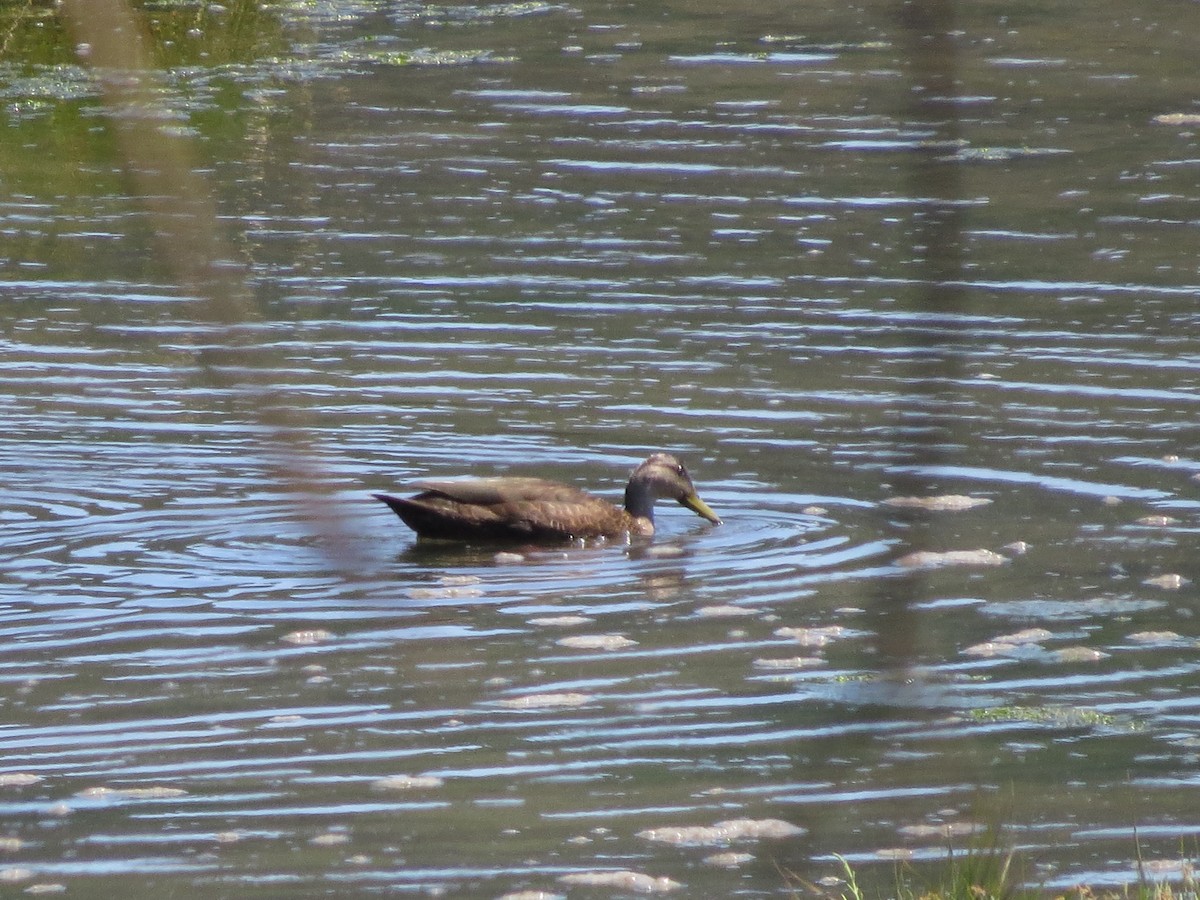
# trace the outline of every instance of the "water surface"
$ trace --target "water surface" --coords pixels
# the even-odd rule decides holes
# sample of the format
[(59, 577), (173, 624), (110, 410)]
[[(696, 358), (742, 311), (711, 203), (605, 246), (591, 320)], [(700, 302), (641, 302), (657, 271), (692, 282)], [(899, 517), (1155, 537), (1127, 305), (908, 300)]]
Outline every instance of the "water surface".
[[(1198, 393), (1194, 51), (1200, 12), (1176, 5), (959, 9), (951, 55), (913, 64), (914, 35), (886, 8), (797, 9), (793, 3), (622, 8), (585, 4), (268, 7), (256, 40), (183, 50), (162, 81), (177, 131), (195, 148), (255, 314), (223, 330), (173, 278), (84, 69), (9, 57), (0, 71), (8, 136), (3, 207), (0, 485), (3, 876), (21, 888), (237, 895), (587, 893), (572, 878), (627, 870), (687, 896), (780, 896), (841, 872), (835, 853), (887, 886), (896, 859), (939, 859), (991, 827), (1026, 860), (1025, 881), (1057, 889), (1131, 881), (1138, 852), (1169, 878), (1194, 844), (1197, 741), (1195, 583)], [(631, 468), (657, 448), (681, 454), (723, 527), (664, 504), (653, 542), (521, 552), (422, 546), (370, 492), (455, 474), (540, 474), (618, 497)], [(805, 833), (677, 845), (642, 833), (738, 820), (787, 822)], [(885, 504), (905, 495), (970, 495), (989, 504), (940, 513)]]

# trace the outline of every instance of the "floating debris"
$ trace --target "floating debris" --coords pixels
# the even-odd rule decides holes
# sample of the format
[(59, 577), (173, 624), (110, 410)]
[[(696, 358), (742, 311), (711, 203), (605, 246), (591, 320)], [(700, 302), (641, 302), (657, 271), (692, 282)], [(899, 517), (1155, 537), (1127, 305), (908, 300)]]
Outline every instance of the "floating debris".
[(708, 865), (725, 868), (736, 868), (755, 859), (754, 854), (734, 852), (731, 851), (713, 854), (704, 858), (702, 862)]
[(537, 890), (508, 893), (500, 896), (497, 900), (566, 900), (565, 895)]
[(409, 599), (418, 600), (473, 599), (483, 596), (483, 591), (479, 588), (464, 586), (444, 586), (431, 588), (412, 588), (407, 590), (406, 594)]
[(847, 635), (850, 631), (843, 626), (835, 626), (807, 627), (782, 627), (775, 630), (774, 635), (780, 637), (789, 638), (806, 647), (822, 647), (836, 639)]
[(654, 558), (667, 559), (679, 558), (685, 555), (685, 549), (678, 546), (667, 544), (649, 546), (645, 552), (645, 556)]
[(14, 773), (0, 773), (0, 787), (13, 787), (26, 786), (39, 783), (43, 780), (43, 776), (31, 773), (16, 772)]
[(1170, 643), (1181, 640), (1182, 636), (1175, 632), (1167, 630), (1162, 631), (1145, 631), (1133, 633), (1127, 636), (1127, 639), (1134, 642), (1147, 644), (1156, 643)]
[(558, 877), (559, 882), (572, 885), (605, 887), (645, 894), (666, 893), (680, 889), (683, 885), (665, 876), (655, 877), (627, 870), (571, 873)]
[(992, 500), (988, 498), (978, 498), (965, 495), (950, 494), (946, 495), (924, 497), (910, 496), (892, 497), (882, 501), (885, 505), (897, 508), (905, 508), (920, 509), (930, 511), (959, 511), (968, 510), (979, 506), (991, 504)]
[(1152, 120), (1155, 124), (1160, 124), (1176, 126), (1200, 126), (1200, 114), (1194, 113), (1169, 113), (1155, 116)]
[(1141, 584), (1157, 587), (1166, 590), (1177, 590), (1190, 583), (1190, 579), (1180, 575), (1171, 573), (1173, 574), (1165, 574), (1145, 579)]
[(965, 655), (989, 658), (1014, 654), (1025, 648), (1033, 647), (1053, 637), (1053, 633), (1043, 628), (1029, 628), (1010, 634), (997, 636), (987, 641), (964, 648), (961, 653)]
[(335, 635), (326, 629), (310, 629), (296, 631), (282, 636), (279, 641), (299, 646), (314, 645), (332, 639)]
[(524, 555), (512, 552), (502, 551), (493, 555), (493, 562), (499, 565), (510, 565), (523, 563), (527, 560)]
[(983, 709), (975, 709), (968, 712), (965, 717), (977, 722), (1024, 722), (1065, 727), (1115, 726), (1120, 722), (1114, 716), (1086, 708), (1062, 706), (1005, 706)]
[(188, 792), (184, 789), (159, 786), (143, 788), (115, 788), (104, 786), (95, 786), (78, 791), (75, 796), (91, 799), (104, 798), (115, 798), (139, 800), (172, 798), (186, 795)]
[(508, 63), (513, 61), (512, 57), (497, 56), (489, 49), (467, 50), (437, 50), (430, 48), (419, 48), (404, 51), (398, 50), (363, 48), (344, 49), (329, 55), (333, 62), (348, 64), (369, 64), (405, 67), (432, 67), (455, 66), (484, 63)]
[(1171, 874), (1177, 874), (1192, 878), (1192, 863), (1188, 858), (1182, 859), (1147, 859), (1139, 861), (1139, 866), (1156, 880), (1168, 878)]
[(528, 620), (531, 625), (546, 627), (571, 627), (590, 623), (594, 621), (592, 618), (579, 615), (561, 615), (563, 616), (541, 617), (535, 618)]
[(1168, 527), (1176, 525), (1180, 523), (1180, 519), (1167, 515), (1149, 515), (1136, 519), (1134, 524), (1150, 527)]
[(990, 162), (1051, 157), (1069, 154), (1074, 151), (1061, 148), (1045, 147), (961, 147), (953, 153), (943, 157), (946, 161), (967, 162)]
[(756, 610), (744, 607), (732, 605), (715, 605), (702, 607), (696, 610), (696, 616), (703, 618), (722, 618), (748, 616), (752, 616), (757, 614)]
[(444, 784), (444, 780), (435, 776), (413, 776), (401, 774), (377, 779), (371, 783), (371, 789), (378, 791), (400, 791), (441, 788)]
[(645, 840), (683, 846), (707, 846), (728, 844), (743, 840), (775, 839), (806, 834), (806, 829), (778, 819), (737, 819), (718, 822), (710, 826), (670, 826), (641, 831), (635, 835)]
[(482, 579), (478, 576), (472, 575), (444, 575), (438, 579), (440, 584), (451, 586), (458, 586), (481, 583)]
[(1014, 633), (998, 636), (992, 639), (993, 641), (1017, 644), (1030, 644), (1043, 642), (1052, 638), (1054, 634), (1046, 628), (1032, 627)]
[(561, 693), (532, 694), (520, 697), (508, 698), (499, 701), (502, 706), (512, 709), (527, 709), (561, 707), (572, 707), (584, 705), (595, 700), (594, 695), (576, 692), (565, 692)]
[(966, 647), (960, 652), (964, 655), (986, 658), (992, 658), (1012, 655), (1020, 649), (1020, 645), (1001, 641), (986, 641)]
[(936, 552), (932, 551), (918, 551), (902, 557), (896, 561), (897, 565), (908, 568), (927, 568), (957, 566), (998, 566), (1008, 562), (1008, 558), (986, 549)]
[(349, 835), (339, 832), (328, 832), (316, 836), (310, 839), (308, 843), (315, 846), (335, 846), (348, 843), (350, 839)]
[(1110, 657), (1109, 653), (1082, 646), (1072, 646), (1053, 651), (1053, 656), (1056, 661), (1065, 663), (1098, 661)]
[(29, 846), (29, 842), (25, 841), (17, 837), (8, 836), (4, 837), (0, 837), (0, 852), (16, 852)]
[(591, 650), (617, 650), (638, 645), (636, 641), (617, 634), (603, 634), (601, 635), (578, 635), (565, 637), (557, 640), (556, 644), (572, 649)]
[(823, 665), (825, 661), (819, 657), (805, 656), (798, 656), (785, 658), (763, 658), (755, 659), (752, 664), (756, 668), (770, 670), (787, 670), (807, 668)]

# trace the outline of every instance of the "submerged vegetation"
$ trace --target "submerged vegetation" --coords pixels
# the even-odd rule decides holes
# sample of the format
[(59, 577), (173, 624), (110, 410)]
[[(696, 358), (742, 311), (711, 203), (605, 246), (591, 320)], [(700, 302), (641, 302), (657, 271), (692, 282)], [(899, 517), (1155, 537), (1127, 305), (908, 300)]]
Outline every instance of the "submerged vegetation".
[(968, 710), (966, 716), (976, 722), (1024, 722), (1061, 727), (1097, 727), (1122, 728), (1128, 730), (1141, 730), (1141, 723), (1091, 709), (1055, 705), (1039, 706), (1028, 706), (1012, 705)]
[[(213, 66), (231, 62), (244, 62), (263, 55), (282, 52), (287, 47), (282, 21), (270, 4), (255, 0), (227, 0), (223, 3), (201, 2), (139, 2), (131, 5), (141, 13), (148, 45), (157, 66), (164, 68), (191, 65)], [(0, 58), (7, 63), (53, 66), (76, 62), (76, 46), (55, 6), (42, 0), (25, 0), (0, 6)]]

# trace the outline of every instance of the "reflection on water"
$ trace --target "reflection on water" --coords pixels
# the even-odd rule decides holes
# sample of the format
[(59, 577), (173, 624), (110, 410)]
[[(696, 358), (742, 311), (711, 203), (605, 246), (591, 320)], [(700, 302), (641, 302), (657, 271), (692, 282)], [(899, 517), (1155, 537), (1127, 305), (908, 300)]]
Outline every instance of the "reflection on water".
[[(1189, 112), (1191, 10), (1149, 11), (1118, 49), (1096, 22), (1128, 19), (1122, 8), (1065, 27), (1056, 15), (960, 9), (953, 130), (914, 110), (898, 22), (869, 12), (768, 5), (753, 13), (621, 10), (585, 3), (577, 9), (525, 4), (407, 10), (280, 8), (296, 53), (168, 74), (168, 91), (195, 86), (189, 117), (264, 318), (237, 328), (235, 352), (211, 349), (218, 337), (163, 275), (144, 219), (108, 161), (91, 182), (50, 189), (45, 175), (76, 140), (81, 91), (10, 107), (6, 168), (18, 189), (3, 199), (6, 320), (0, 342), (3, 695), (0, 876), (21, 888), (160, 895), (214, 882), (240, 894), (415, 892), (477, 897), (516, 892), (677, 890), (689, 896), (776, 896), (839, 871), (835, 852), (887, 882), (895, 858), (935, 859), (991, 826), (1032, 858), (1029, 881), (1054, 887), (1133, 879), (1135, 852), (1170, 864), (1193, 833), (1195, 624), (1196, 405), (1193, 134)], [(631, 467), (657, 448), (680, 453), (723, 527), (663, 505), (653, 542), (519, 552), (419, 544), (370, 493), (457, 474), (537, 474), (618, 498)], [(933, 510), (881, 502), (914, 493), (990, 499)], [(29, 72), (3, 68), (6, 99), (30, 95)], [(198, 359), (255, 390), (221, 389)], [(298, 437), (283, 450), (259, 406)], [(914, 165), (954, 183), (914, 189)]]

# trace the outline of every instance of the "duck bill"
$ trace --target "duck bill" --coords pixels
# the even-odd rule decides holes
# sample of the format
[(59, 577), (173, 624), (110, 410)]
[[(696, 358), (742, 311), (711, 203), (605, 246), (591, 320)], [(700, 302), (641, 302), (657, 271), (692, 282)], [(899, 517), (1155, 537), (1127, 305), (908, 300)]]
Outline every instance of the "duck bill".
[(703, 518), (714, 524), (718, 525), (723, 524), (721, 520), (713, 510), (697, 495), (694, 493), (679, 500), (680, 504), (691, 510)]

